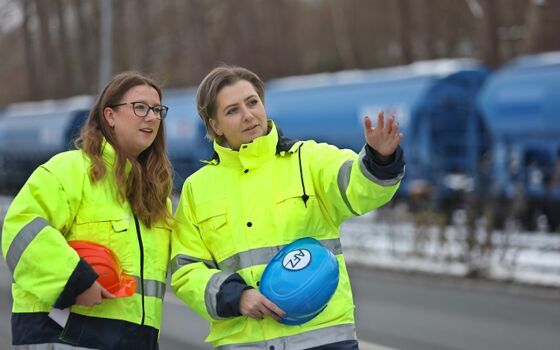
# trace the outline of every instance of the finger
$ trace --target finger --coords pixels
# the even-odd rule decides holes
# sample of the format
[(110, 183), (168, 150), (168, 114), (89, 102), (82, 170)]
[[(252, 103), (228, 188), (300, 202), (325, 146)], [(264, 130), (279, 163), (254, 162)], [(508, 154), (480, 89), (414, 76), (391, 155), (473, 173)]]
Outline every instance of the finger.
[(264, 314), (259, 310), (255, 310), (255, 311), (251, 313), (251, 317), (258, 320), (262, 320), (264, 318)]
[(383, 130), (381, 129), (383, 129), (385, 125), (384, 118), (384, 112), (382, 111), (380, 111), (378, 115), (378, 118), (376, 128)]
[(400, 126), (395, 116), (391, 116), (391, 123), (389, 133), (390, 134), (394, 135), (397, 134), (398, 130), (399, 130)]
[(364, 129), (366, 132), (370, 130), (372, 127), (372, 122), (369, 116), (365, 116), (364, 119)]
[(263, 310), (263, 315), (269, 316), (274, 319), (278, 321), (279, 320), (282, 318), (281, 316), (271, 309), (267, 308), (265, 308), (264, 312)]
[(104, 298), (108, 299), (112, 299), (117, 298), (114, 295), (109, 292), (104, 288), (102, 288), (101, 291), (101, 297)]
[(403, 138), (404, 137), (403, 133), (397, 133), (393, 138), (391, 141), (391, 145), (393, 149), (396, 149), (399, 144)]
[(389, 134), (391, 133), (393, 126), (395, 122), (395, 117), (392, 115), (388, 117), (385, 126), (384, 131)]
[(285, 316), (285, 312), (275, 304), (272, 302), (268, 300), (267, 299), (264, 303), (264, 305), (267, 309), (269, 315), (274, 316), (272, 317), (276, 316), (279, 318), (281, 318)]

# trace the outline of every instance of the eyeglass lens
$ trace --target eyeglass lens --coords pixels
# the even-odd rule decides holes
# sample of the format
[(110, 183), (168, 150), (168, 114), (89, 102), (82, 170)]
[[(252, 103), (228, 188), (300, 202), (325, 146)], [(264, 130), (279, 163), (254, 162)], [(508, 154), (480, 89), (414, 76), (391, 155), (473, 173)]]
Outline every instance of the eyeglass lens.
[(153, 110), (154, 114), (159, 117), (163, 118), (165, 117), (167, 112), (167, 108), (164, 106), (158, 105), (151, 107), (148, 105), (142, 102), (134, 102), (133, 105), (133, 109), (135, 114), (140, 117), (146, 117), (148, 114), (150, 109)]

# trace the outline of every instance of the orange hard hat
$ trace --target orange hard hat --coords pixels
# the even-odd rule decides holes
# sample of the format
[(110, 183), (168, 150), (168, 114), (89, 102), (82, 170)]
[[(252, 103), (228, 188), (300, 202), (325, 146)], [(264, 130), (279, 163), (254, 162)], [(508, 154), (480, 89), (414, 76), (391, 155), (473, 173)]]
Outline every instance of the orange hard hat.
[(131, 296), (135, 293), (136, 287), (136, 279), (122, 272), (120, 266), (118, 259), (112, 251), (104, 246), (93, 242), (76, 240), (67, 242), (78, 254), (82, 258), (90, 265), (99, 276), (97, 280), (107, 291), (117, 297), (124, 297)]

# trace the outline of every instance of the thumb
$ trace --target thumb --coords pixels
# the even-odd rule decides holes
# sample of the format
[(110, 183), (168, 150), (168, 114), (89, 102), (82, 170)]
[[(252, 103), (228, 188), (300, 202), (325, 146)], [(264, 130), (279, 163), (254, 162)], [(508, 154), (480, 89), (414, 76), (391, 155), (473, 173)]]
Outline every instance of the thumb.
[(111, 299), (117, 298), (114, 295), (109, 292), (104, 288), (101, 289), (101, 294), (102, 298)]

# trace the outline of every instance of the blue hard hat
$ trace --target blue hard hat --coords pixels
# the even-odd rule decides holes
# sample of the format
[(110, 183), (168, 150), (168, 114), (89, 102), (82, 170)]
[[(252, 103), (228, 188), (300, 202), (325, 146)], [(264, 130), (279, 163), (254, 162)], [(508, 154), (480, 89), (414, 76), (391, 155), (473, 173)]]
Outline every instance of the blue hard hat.
[(319, 314), (325, 307), (337, 288), (339, 277), (339, 271), (338, 262), (334, 254), (314, 238), (306, 237), (297, 240), (282, 248), (272, 259), (265, 268), (259, 284), (260, 292), (285, 312), (286, 316), (279, 321), (288, 325), (297, 325), (307, 322)]

